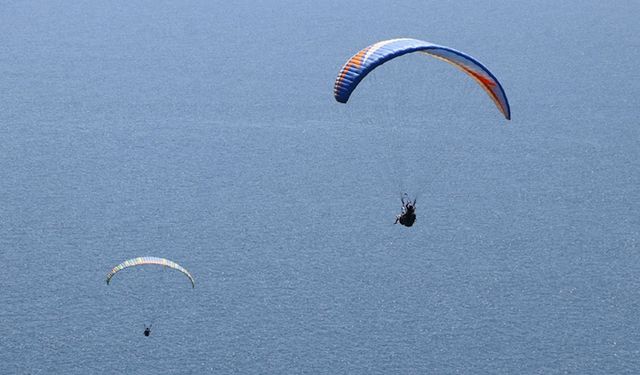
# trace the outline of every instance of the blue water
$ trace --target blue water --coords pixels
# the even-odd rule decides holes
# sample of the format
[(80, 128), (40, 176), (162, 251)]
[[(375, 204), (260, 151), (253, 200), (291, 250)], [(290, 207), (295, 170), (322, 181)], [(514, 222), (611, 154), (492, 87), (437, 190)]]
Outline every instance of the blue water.
[[(541, 1), (531, 4), (509, 1), (306, 2), (294, 1), (83, 1), (1, 2), (0, 11), (0, 374), (298, 374), (517, 374), (521, 373), (632, 374), (640, 372), (640, 116), (640, 30), (638, 1)], [(499, 77), (511, 101), (513, 120), (507, 123), (479, 86), (450, 65), (422, 56), (407, 56), (382, 67), (363, 82), (346, 106), (332, 100), (333, 80), (346, 58), (377, 40), (406, 36), (427, 40), (465, 51), (482, 61)], [(123, 271), (107, 287), (103, 277), (117, 263), (142, 254), (173, 259), (194, 273), (196, 289), (178, 274), (153, 268)], [(418, 221), (412, 229), (392, 225), (403, 189), (418, 196)], [(152, 336), (143, 337), (142, 329), (153, 322)]]

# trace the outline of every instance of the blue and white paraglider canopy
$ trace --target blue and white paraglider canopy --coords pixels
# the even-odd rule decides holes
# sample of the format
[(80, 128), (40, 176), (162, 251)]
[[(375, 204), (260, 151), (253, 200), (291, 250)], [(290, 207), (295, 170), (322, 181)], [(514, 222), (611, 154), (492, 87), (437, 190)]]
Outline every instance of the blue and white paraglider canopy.
[(499, 81), (487, 68), (474, 58), (462, 52), (446, 47), (415, 39), (402, 38), (382, 41), (374, 44), (363, 49), (347, 61), (339, 73), (334, 85), (334, 97), (338, 102), (346, 103), (354, 90), (363, 78), (377, 67), (390, 60), (409, 53), (420, 52), (437, 58), (452, 64), (472, 77), (487, 93), (507, 120), (511, 118), (509, 102)]

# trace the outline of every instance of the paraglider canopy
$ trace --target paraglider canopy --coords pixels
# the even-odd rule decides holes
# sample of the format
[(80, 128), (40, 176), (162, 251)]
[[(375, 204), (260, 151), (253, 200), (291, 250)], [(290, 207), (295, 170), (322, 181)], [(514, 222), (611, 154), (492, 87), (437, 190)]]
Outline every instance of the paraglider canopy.
[(130, 267), (146, 265), (159, 265), (170, 268), (175, 269), (187, 276), (190, 281), (193, 289), (195, 286), (195, 282), (193, 276), (184, 268), (178, 264), (174, 262), (167, 259), (155, 257), (139, 257), (137, 258), (129, 259), (114, 267), (108, 274), (106, 278), (107, 285), (109, 284), (113, 276), (117, 273), (126, 268)]
[(354, 90), (363, 78), (377, 67), (388, 61), (400, 56), (414, 52), (421, 52), (452, 64), (470, 76), (484, 89), (507, 120), (511, 119), (510, 107), (505, 93), (499, 81), (487, 68), (474, 58), (462, 52), (446, 47), (415, 39), (402, 38), (382, 41), (364, 48), (346, 62), (340, 71), (335, 81), (334, 88), (334, 98), (341, 103), (346, 103)]

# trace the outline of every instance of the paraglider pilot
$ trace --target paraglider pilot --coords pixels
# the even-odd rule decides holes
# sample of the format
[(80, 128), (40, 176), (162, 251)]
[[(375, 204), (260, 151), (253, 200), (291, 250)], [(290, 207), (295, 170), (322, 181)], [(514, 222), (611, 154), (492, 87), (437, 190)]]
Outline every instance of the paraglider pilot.
[(411, 227), (414, 223), (416, 219), (415, 209), (416, 199), (412, 202), (406, 193), (401, 196), (402, 208), (402, 213), (396, 216), (395, 224), (399, 223), (404, 226)]
[(148, 326), (148, 327), (145, 325), (144, 335), (148, 337), (149, 335), (150, 337), (150, 335), (151, 329), (150, 331), (151, 326)]

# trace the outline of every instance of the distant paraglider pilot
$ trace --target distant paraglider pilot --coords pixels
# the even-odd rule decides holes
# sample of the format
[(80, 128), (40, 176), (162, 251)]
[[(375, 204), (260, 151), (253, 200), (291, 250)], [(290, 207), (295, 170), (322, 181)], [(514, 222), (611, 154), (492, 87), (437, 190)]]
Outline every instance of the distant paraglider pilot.
[(412, 202), (406, 193), (401, 196), (402, 208), (402, 213), (396, 216), (395, 224), (399, 223), (407, 227), (411, 227), (414, 223), (416, 219), (415, 208), (416, 200), (415, 198)]
[(149, 335), (150, 337), (150, 335), (151, 329), (150, 331), (151, 326), (147, 327), (148, 326), (145, 326), (144, 335), (148, 337)]

